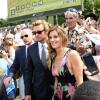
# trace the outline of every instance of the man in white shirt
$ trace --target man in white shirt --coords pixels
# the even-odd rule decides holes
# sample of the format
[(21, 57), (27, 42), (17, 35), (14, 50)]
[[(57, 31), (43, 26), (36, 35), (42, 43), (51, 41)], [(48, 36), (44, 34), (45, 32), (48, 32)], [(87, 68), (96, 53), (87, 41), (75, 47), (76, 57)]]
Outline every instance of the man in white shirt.
[[(35, 96), (35, 99), (36, 100), (51, 100), (51, 99), (53, 92), (50, 86), (50, 84), (52, 81), (52, 75), (51, 75), (47, 65), (48, 64), (44, 64), (42, 60), (44, 59), (45, 60), (44, 62), (46, 63), (47, 62), (46, 59), (48, 55), (47, 46), (48, 34), (47, 36), (49, 29), (49, 25), (46, 21), (42, 20), (38, 20), (34, 22), (33, 23), (33, 34), (35, 34), (37, 42), (29, 47), (28, 50), (27, 54), (27, 58), (26, 73), (25, 72), (26, 77), (25, 82), (26, 80), (25, 85), (25, 100), (33, 100), (34, 98), (30, 98), (34, 96), (30, 94), (32, 93), (30, 92), (33, 92)], [(42, 50), (44, 49), (44, 54), (45, 52), (44, 57), (45, 55), (47, 56), (42, 58), (42, 52), (43, 54)], [(31, 87), (31, 86), (31, 81), (33, 85), (33, 87)], [(32, 89), (33, 91), (30, 90)]]

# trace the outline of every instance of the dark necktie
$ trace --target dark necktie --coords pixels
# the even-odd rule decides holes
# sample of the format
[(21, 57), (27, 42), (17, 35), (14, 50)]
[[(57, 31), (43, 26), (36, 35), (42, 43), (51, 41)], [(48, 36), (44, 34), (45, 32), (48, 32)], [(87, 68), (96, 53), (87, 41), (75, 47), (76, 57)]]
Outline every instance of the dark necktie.
[(42, 48), (41, 57), (42, 64), (45, 66), (43, 67), (47, 67), (47, 62), (46, 55), (45, 48), (42, 44)]

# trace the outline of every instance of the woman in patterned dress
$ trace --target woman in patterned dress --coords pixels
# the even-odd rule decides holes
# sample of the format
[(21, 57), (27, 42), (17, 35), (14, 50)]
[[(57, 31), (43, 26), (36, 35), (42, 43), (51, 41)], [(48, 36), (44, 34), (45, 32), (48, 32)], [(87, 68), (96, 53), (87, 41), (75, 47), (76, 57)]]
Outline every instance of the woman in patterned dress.
[[(50, 30), (48, 34), (49, 44), (48, 42), (49, 48), (48, 46), (50, 57), (48, 58), (51, 58), (51, 68), (50, 68), (54, 77), (55, 77), (54, 92), (54, 98), (55, 96), (54, 100), (71, 100), (71, 98), (73, 95), (75, 91), (76, 87), (83, 83), (83, 63), (80, 56), (79, 55), (77, 51), (69, 49), (68, 47), (67, 49), (67, 41), (68, 41), (65, 31), (59, 26), (53, 26)], [(50, 59), (47, 61), (50, 62)]]

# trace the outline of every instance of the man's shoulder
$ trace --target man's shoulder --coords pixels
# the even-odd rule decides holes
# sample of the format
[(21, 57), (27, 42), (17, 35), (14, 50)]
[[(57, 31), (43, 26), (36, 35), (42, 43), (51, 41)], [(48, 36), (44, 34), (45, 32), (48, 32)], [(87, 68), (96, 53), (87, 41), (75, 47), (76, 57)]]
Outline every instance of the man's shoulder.
[(38, 46), (38, 42), (35, 42), (35, 43), (29, 46), (28, 49), (34, 48)]
[(16, 50), (17, 53), (23, 51), (24, 48), (25, 50), (25, 45), (21, 46), (19, 46)]

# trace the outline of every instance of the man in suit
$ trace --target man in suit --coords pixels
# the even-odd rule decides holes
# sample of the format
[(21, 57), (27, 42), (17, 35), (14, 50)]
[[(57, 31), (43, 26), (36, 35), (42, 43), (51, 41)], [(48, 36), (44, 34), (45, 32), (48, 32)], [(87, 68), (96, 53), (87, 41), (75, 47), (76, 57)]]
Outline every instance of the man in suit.
[(19, 88), (21, 99), (22, 100), (24, 100), (25, 97), (24, 84), (23, 78), (25, 78), (25, 69), (26, 63), (27, 51), (28, 45), (29, 47), (32, 43), (33, 45), (32, 31), (30, 29), (26, 28), (27, 29), (23, 29), (21, 32), (21, 38), (23, 41), (25, 45), (22, 46), (16, 50), (15, 54), (15, 58), (13, 63), (10, 69), (9, 77), (6, 79), (8, 83), (9, 81), (10, 83), (12, 76), (13, 78), (15, 74), (18, 69), (19, 69), (21, 74), (22, 74), (21, 77), (21, 81), (20, 79), (21, 83), (19, 83), (20, 87), (19, 85), (20, 88)]
[[(28, 49), (27, 56), (27, 63), (26, 67), (25, 80), (26, 81), (25, 84), (25, 100), (32, 100), (31, 97), (31, 88), (33, 89), (36, 100), (51, 100), (51, 99), (53, 92), (51, 88), (50, 87), (50, 83), (53, 82), (52, 76), (49, 69), (48, 70), (48, 66), (42, 62), (42, 48), (43, 50), (42, 45), (46, 46), (44, 47), (46, 55), (46, 59), (48, 56), (48, 52), (47, 48), (48, 46), (46, 42), (48, 40), (48, 36), (47, 36), (49, 29), (49, 25), (46, 21), (42, 20), (36, 20), (36, 21), (32, 23), (33, 27), (33, 34), (35, 34), (37, 42), (29, 47)], [(31, 87), (31, 82), (33, 83), (33, 87)]]

